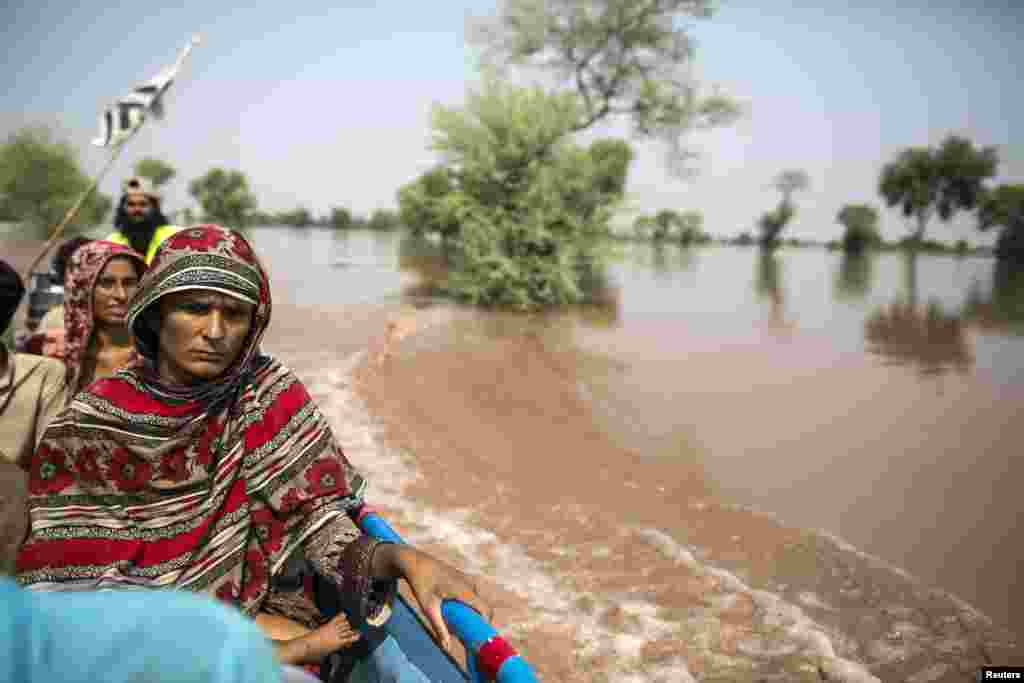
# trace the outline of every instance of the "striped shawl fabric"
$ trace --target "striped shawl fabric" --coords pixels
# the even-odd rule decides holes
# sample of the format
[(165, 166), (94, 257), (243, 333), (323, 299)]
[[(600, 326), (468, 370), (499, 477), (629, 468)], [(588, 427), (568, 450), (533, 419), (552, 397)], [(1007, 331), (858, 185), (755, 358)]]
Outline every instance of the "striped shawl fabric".
[[(267, 595), (271, 579), (295, 550), (321, 529), (350, 522), (345, 514), (361, 505), (366, 482), (348, 462), (324, 418), (299, 379), (281, 363), (259, 352), (259, 343), (270, 319), (271, 304), (266, 274), (248, 243), (238, 234), (217, 226), (197, 226), (175, 234), (160, 247), (130, 306), (129, 319), (141, 358), (136, 364), (89, 386), (51, 423), (32, 462), (29, 487), (30, 533), (17, 558), (18, 583), (37, 590), (71, 590), (127, 587), (154, 588), (169, 587), (211, 593), (254, 615)], [(217, 290), (256, 304), (251, 330), (239, 359), (217, 380), (191, 387), (166, 385), (156, 373), (156, 338), (148, 328), (145, 312), (165, 294), (191, 288)]]

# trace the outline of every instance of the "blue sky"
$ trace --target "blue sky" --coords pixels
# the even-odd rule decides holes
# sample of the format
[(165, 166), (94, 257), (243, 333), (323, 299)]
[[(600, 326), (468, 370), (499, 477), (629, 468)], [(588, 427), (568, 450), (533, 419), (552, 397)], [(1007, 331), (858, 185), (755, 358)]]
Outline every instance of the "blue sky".
[[(303, 205), (319, 214), (338, 204), (362, 213), (395, 206), (395, 190), (433, 164), (428, 127), (431, 104), (459, 105), (476, 75), (472, 53), (465, 43), (465, 17), (492, 12), (493, 2), (370, 3), (272, 2), (258, 9), (229, 2), (181, 2), (172, 7), (141, 3), (20, 2), (0, 8), (7, 67), (0, 74), (0, 134), (32, 121), (52, 123), (79, 148), (83, 165), (98, 170), (106, 153), (87, 144), (96, 133), (99, 111), (111, 99), (171, 62), (191, 33), (204, 37), (168, 97), (168, 119), (148, 125), (128, 147), (100, 189), (113, 196), (134, 160), (149, 154), (166, 159), (180, 171), (167, 193), (167, 209), (189, 204), (186, 183), (217, 164), (246, 171), (264, 208), (280, 209)], [(739, 125), (693, 138), (703, 155), (698, 177), (685, 183), (667, 175), (656, 146), (640, 143), (629, 186), (635, 205), (648, 212), (664, 207), (701, 209), (710, 232), (730, 235), (751, 227), (757, 215), (778, 202), (769, 181), (782, 168), (803, 168), (811, 175), (812, 189), (796, 198), (800, 212), (789, 229), (791, 235), (828, 239), (840, 233), (833, 217), (844, 202), (881, 202), (875, 191), (879, 169), (905, 146), (937, 143), (949, 132), (963, 133), (979, 144), (1001, 148), (1001, 180), (1024, 182), (1024, 138), (1011, 125), (1012, 113), (1024, 112), (1024, 95), (1016, 75), (1024, 71), (1024, 52), (1019, 47), (1024, 11), (1011, 0), (959, 4), (948, 0), (862, 3), (725, 0), (713, 18), (695, 24), (698, 70), (706, 83), (718, 83), (749, 106), (749, 114)], [(967, 220), (932, 225), (929, 234), (940, 239), (978, 236)], [(906, 224), (894, 210), (883, 214), (883, 231), (892, 238), (906, 234)]]

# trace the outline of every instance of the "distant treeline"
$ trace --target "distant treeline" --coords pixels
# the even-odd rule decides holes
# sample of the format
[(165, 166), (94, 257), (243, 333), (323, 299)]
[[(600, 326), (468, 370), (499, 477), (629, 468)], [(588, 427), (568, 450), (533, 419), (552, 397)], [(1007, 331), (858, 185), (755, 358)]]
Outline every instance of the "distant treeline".
[(254, 211), (247, 216), (246, 223), (251, 226), (268, 226), (279, 225), (295, 227), (327, 227), (341, 230), (356, 229), (364, 229), (378, 231), (392, 231), (402, 227), (396, 211), (381, 209), (374, 210), (369, 217), (355, 215), (348, 209), (341, 207), (332, 207), (329, 215), (315, 216), (307, 208), (298, 208), (288, 211), (276, 212)]

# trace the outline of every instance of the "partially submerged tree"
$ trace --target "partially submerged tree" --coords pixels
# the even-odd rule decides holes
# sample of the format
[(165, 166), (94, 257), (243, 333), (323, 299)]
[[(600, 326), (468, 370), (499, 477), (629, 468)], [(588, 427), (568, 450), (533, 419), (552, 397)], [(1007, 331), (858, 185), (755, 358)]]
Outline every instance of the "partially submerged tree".
[[(506, 305), (521, 309), (577, 302), (584, 298), (584, 284), (603, 261), (598, 239), (608, 234), (612, 207), (621, 200), (626, 168), (621, 151), (611, 154), (612, 144), (600, 144), (597, 151), (573, 144), (567, 139), (580, 115), (580, 99), (571, 93), (549, 94), (538, 88), (518, 88), (488, 78), (479, 92), (471, 93), (464, 110), (436, 107), (433, 113), (434, 150), (441, 153), (451, 190), (431, 205), (440, 213), (426, 216), (427, 225), (457, 225), (457, 231), (451, 237), (455, 267), (447, 285), (449, 292), (472, 303)], [(405, 209), (409, 210), (407, 191)]]
[(773, 250), (779, 244), (779, 237), (785, 227), (795, 215), (795, 206), (792, 201), (792, 196), (795, 192), (807, 189), (810, 183), (809, 176), (804, 170), (786, 170), (779, 173), (773, 181), (773, 185), (782, 195), (782, 199), (779, 205), (775, 210), (762, 215), (758, 223), (761, 233), (761, 246)]
[(176, 170), (171, 166), (162, 160), (150, 157), (140, 159), (135, 165), (134, 170), (135, 174), (146, 178), (150, 180), (154, 186), (159, 188), (169, 182), (176, 174)]
[(651, 238), (657, 227), (653, 216), (647, 215), (640, 215), (635, 218), (633, 225), (634, 236), (639, 240), (645, 241)]
[(703, 215), (700, 211), (694, 210), (680, 212), (679, 217), (680, 230), (678, 236), (680, 243), (684, 245), (697, 244), (704, 244), (711, 241), (711, 237), (703, 230), (704, 220)]
[(731, 124), (740, 116), (740, 107), (731, 99), (717, 92), (702, 97), (691, 71), (695, 48), (688, 31), (691, 20), (711, 17), (713, 4), (708, 0), (605, 0), (597, 3), (574, 0), (504, 0), (496, 16), (474, 22), (470, 28), (470, 40), (483, 48), (484, 64), (499, 71), (509, 68), (533, 68), (554, 75), (563, 87), (579, 96), (581, 105), (567, 132), (578, 132), (613, 119), (628, 119), (637, 135), (660, 140), (668, 145), (670, 169), (679, 174), (690, 172), (686, 164), (697, 155), (683, 142), (687, 133)]
[(651, 238), (656, 241), (662, 241), (669, 237), (671, 233), (676, 232), (681, 228), (681, 217), (676, 211), (669, 209), (662, 209), (657, 212), (653, 218), (654, 230)]
[(675, 241), (685, 246), (697, 243), (705, 243), (710, 241), (710, 236), (703, 232), (703, 215), (698, 211), (687, 211), (681, 212), (670, 209), (661, 209), (652, 216), (648, 215), (642, 215), (637, 217), (634, 222), (634, 232), (639, 239), (650, 239), (656, 242)]
[(870, 247), (877, 246), (882, 241), (878, 230), (879, 212), (875, 207), (865, 204), (849, 204), (843, 206), (837, 214), (837, 221), (844, 226), (844, 234), (842, 240), (843, 249), (850, 253), (859, 253)]
[(437, 166), (398, 190), (399, 220), (414, 234), (438, 234), (444, 241), (458, 234), (459, 226), (454, 214), (444, 203), (450, 201), (455, 183), (453, 172), (444, 166)]
[[(38, 229), (54, 229), (85, 190), (90, 186), (91, 180), (81, 169), (73, 149), (68, 142), (57, 139), (49, 128), (42, 126), (30, 126), (14, 132), (0, 148), (0, 200), (5, 216), (13, 220), (25, 222)], [(111, 210), (112, 202), (109, 196), (93, 191), (66, 231), (69, 232), (99, 224)]]
[(981, 202), (978, 212), (978, 226), (983, 232), (996, 227), (1002, 229), (996, 245), (997, 258), (1010, 260), (1024, 264), (1024, 184), (1005, 184), (986, 194)]
[(309, 209), (302, 207), (296, 207), (295, 209), (279, 212), (273, 215), (273, 223), (276, 224), (294, 227), (308, 227), (314, 223), (314, 219)]
[(388, 231), (395, 230), (402, 226), (398, 213), (394, 211), (383, 209), (375, 209), (367, 221), (365, 226), (369, 229), (377, 231)]
[(217, 221), (234, 228), (244, 227), (248, 221), (251, 213), (257, 206), (256, 197), (250, 192), (247, 178), (244, 173), (236, 170), (225, 170), (221, 168), (214, 168), (200, 178), (192, 180), (189, 186), (189, 194), (198, 201), (203, 210), (205, 220)]
[(328, 221), (331, 226), (337, 229), (350, 229), (353, 225), (353, 217), (351, 211), (343, 207), (332, 207), (330, 216)]
[(976, 209), (985, 192), (984, 182), (995, 175), (998, 164), (997, 150), (993, 147), (975, 148), (971, 142), (959, 136), (949, 135), (938, 148), (914, 147), (902, 151), (896, 160), (885, 165), (882, 170), (879, 183), (879, 192), (889, 208), (899, 206), (904, 216), (915, 220), (916, 227), (912, 235), (912, 243), (920, 243), (929, 222), (936, 213), (943, 222), (948, 222), (958, 211)]

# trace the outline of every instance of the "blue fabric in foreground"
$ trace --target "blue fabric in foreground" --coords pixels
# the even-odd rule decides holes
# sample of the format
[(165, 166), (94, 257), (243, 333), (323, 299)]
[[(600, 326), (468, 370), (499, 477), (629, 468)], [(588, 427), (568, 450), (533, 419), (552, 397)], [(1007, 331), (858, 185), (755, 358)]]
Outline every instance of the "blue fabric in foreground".
[(86, 683), (125, 683), (141, 681), (155, 683), (281, 683), (282, 671), (271, 645), (253, 621), (205, 596), (177, 591), (34, 592), (21, 589), (14, 581), (0, 576), (0, 681)]

